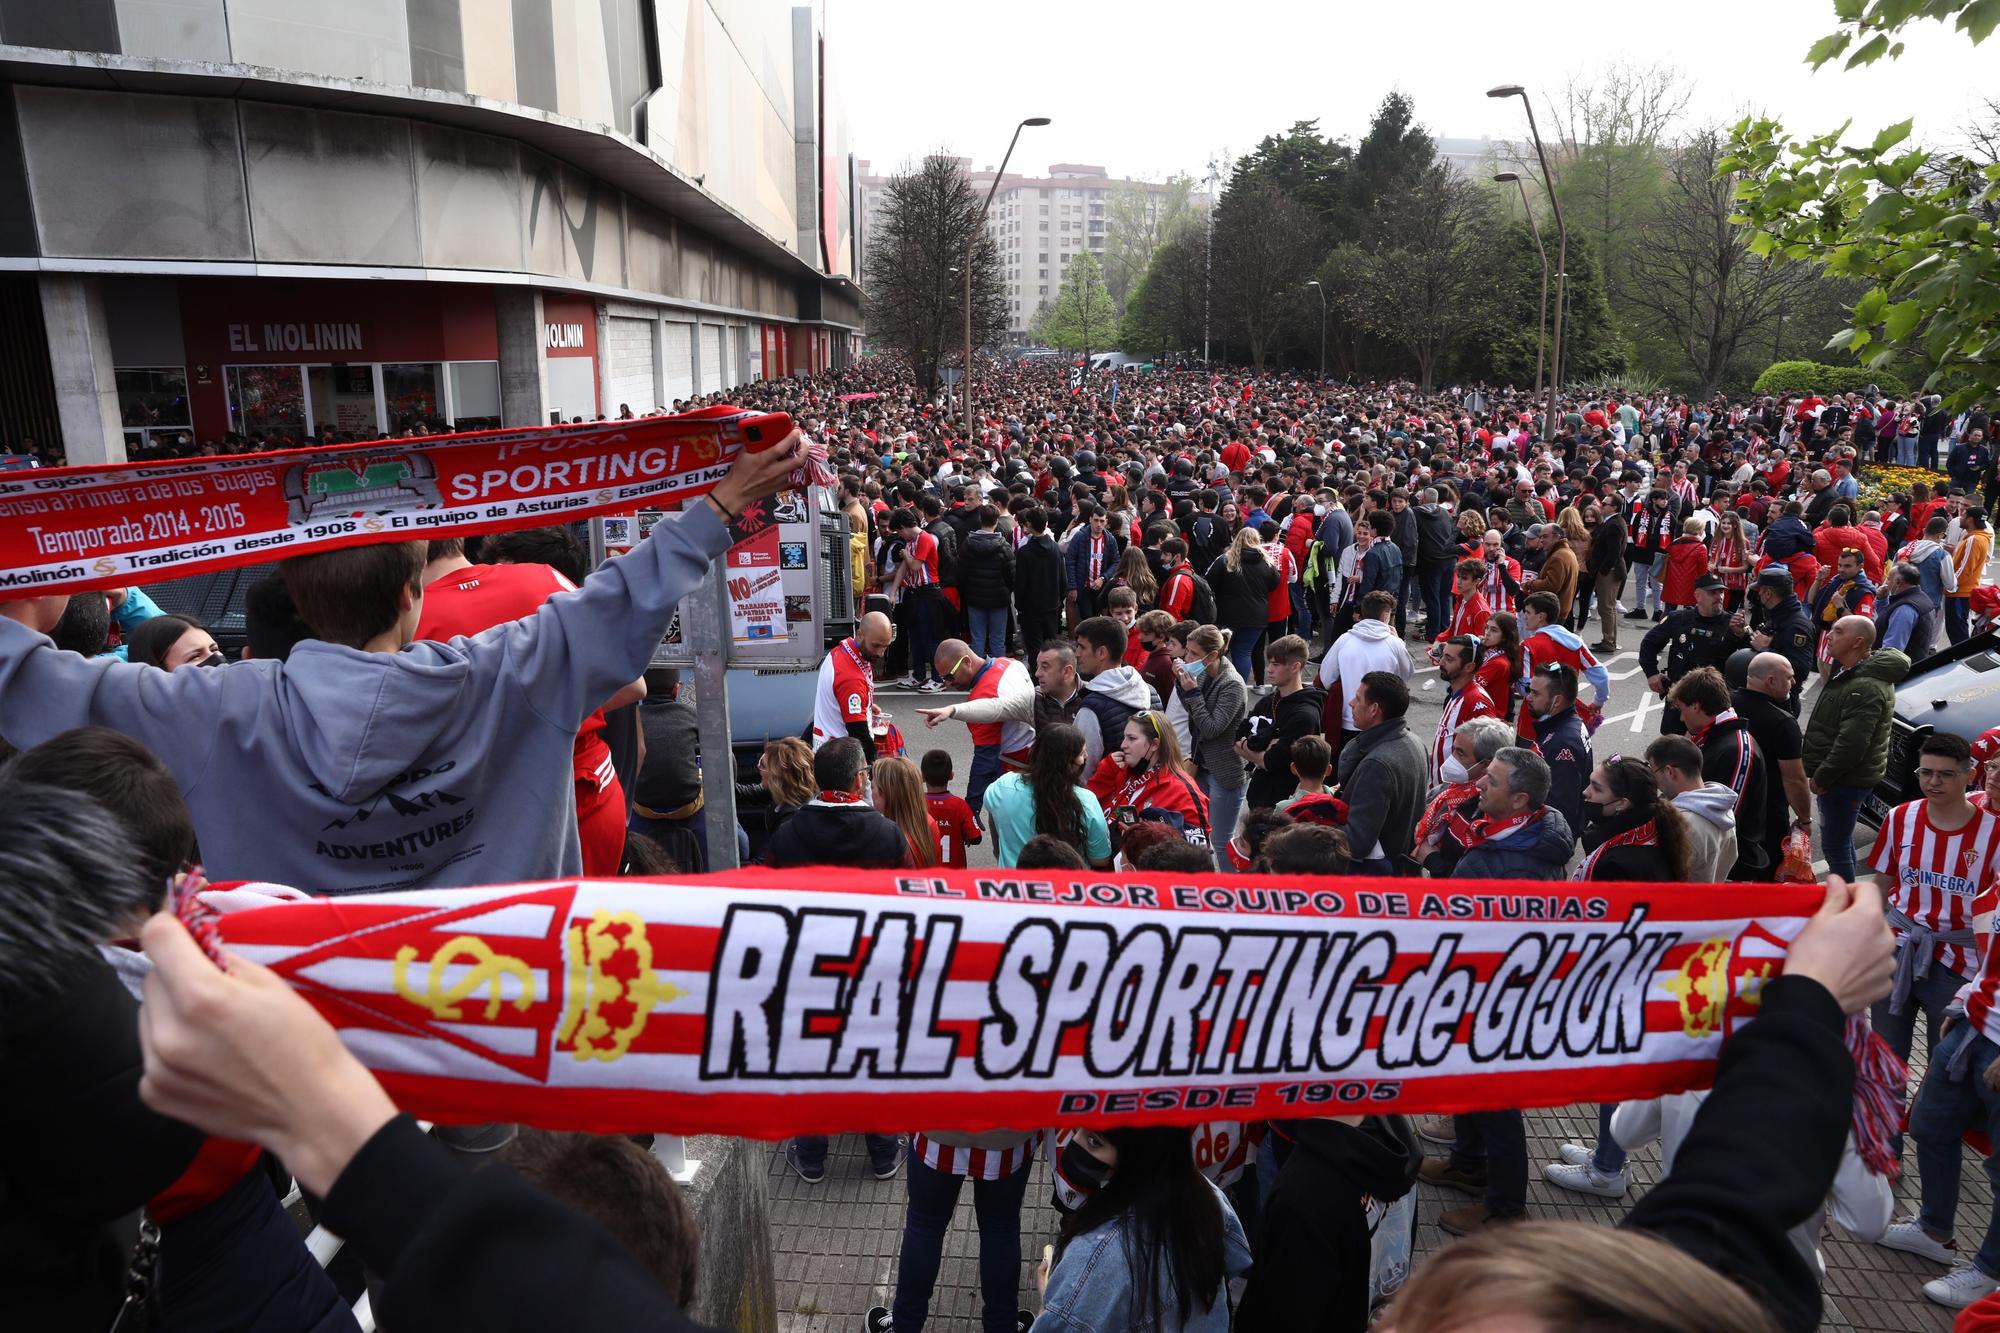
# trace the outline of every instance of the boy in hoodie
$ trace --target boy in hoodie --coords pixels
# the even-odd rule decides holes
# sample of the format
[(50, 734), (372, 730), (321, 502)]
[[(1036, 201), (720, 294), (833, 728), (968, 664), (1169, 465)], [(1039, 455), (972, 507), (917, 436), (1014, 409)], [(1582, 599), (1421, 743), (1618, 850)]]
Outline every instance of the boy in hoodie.
[(1704, 780), (1702, 750), (1684, 736), (1663, 736), (1649, 745), (1644, 756), (1662, 791), (1683, 814), (1690, 841), (1690, 881), (1700, 883), (1718, 883), (1727, 878), (1739, 859), (1735, 812), (1739, 795), (1724, 783)]
[(1420, 1157), (1413, 1132), (1404, 1116), (1314, 1118), (1289, 1123), (1293, 1145), (1265, 1205), (1255, 1262), (1235, 1316), (1238, 1333), (1363, 1333), (1370, 1311), (1373, 1235), (1390, 1205), (1414, 1188)]
[(781, 490), (802, 456), (797, 433), (775, 447), (743, 455), (693, 509), (660, 524), (632, 553), (601, 566), (577, 591), (549, 598), (531, 616), (444, 644), (411, 642), (422, 613), (425, 542), (381, 543), (291, 558), (281, 566), (302, 618), (318, 632), (283, 661), (253, 661), (215, 670), (171, 672), (62, 653), (44, 636), (64, 610), (64, 595), (0, 603), (0, 735), (29, 746), (71, 727), (100, 723), (133, 735), (162, 757), (186, 795), (207, 865), (233, 878), (265, 880), (332, 894), (462, 886), (578, 875), (581, 863), (575, 801), (549, 799), (574, 788), (574, 737), (587, 715), (644, 672), (678, 603), (730, 542), (727, 524), (747, 503)]
[(1126, 723), (1135, 712), (1162, 707), (1158, 696), (1137, 669), (1122, 662), (1128, 639), (1126, 628), (1108, 616), (1092, 616), (1078, 625), (1075, 636), (1078, 671), (1084, 677), (1080, 705), (1073, 720), (1085, 739), (1085, 774), (1093, 773), (1102, 757), (1121, 743)]

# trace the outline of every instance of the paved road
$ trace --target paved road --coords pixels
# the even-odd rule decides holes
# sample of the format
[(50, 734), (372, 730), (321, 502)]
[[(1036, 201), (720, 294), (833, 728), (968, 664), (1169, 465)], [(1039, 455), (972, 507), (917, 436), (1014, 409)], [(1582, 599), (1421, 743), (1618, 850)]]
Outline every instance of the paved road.
[[(901, 1180), (877, 1181), (868, 1175), (860, 1139), (850, 1136), (835, 1141), (825, 1182), (807, 1186), (786, 1167), (781, 1153), (773, 1152), (770, 1181), (780, 1320), (785, 1333), (846, 1333), (859, 1328), (868, 1307), (890, 1302), (905, 1198)], [(1850, 1241), (1830, 1224), (1826, 1243), (1828, 1328), (1879, 1330), (1947, 1330), (1951, 1314), (1923, 1300), (1920, 1284), (1942, 1271), (1912, 1256)], [(1532, 1215), (1614, 1224), (1627, 1203), (1567, 1193), (1543, 1185), (1535, 1168), (1566, 1141), (1591, 1142), (1597, 1129), (1594, 1106), (1574, 1106), (1531, 1113), (1528, 1118)], [(967, 1190), (950, 1233), (929, 1327), (948, 1333), (978, 1329), (977, 1242)], [(1594, 748), (1638, 750), (1659, 731), (1659, 700), (1647, 693), (1636, 661), (1637, 634), (1626, 633), (1627, 649), (1607, 661), (1613, 692), (1610, 713), (1597, 735)], [(889, 690), (879, 696), (903, 730), (915, 754), (941, 747), (953, 756), (961, 794), (971, 757), (965, 726), (951, 722), (926, 731), (917, 708), (962, 697)], [(1050, 1206), (1045, 1166), (1037, 1162), (1023, 1217), (1023, 1252), (1032, 1259), (1054, 1236), (1058, 1218)], [(1991, 1205), (1992, 1193), (1979, 1160), (1967, 1150), (1959, 1238), (1970, 1250)], [(1464, 1202), (1463, 1196), (1420, 1185), (1420, 1254), (1449, 1241), (1433, 1224), (1439, 1212)], [(1437, 726), (1442, 701), (1434, 670), (1426, 669), (1418, 674), (1410, 722), (1427, 739)], [(1634, 1199), (1661, 1172), (1657, 1148), (1633, 1155)], [(1904, 1180), (1897, 1186), (1899, 1217), (1916, 1212), (1914, 1152), (1907, 1150)], [(1023, 1263), (1022, 1300), (1033, 1300), (1032, 1267)], [(972, 865), (992, 865), (990, 847), (972, 848)]]

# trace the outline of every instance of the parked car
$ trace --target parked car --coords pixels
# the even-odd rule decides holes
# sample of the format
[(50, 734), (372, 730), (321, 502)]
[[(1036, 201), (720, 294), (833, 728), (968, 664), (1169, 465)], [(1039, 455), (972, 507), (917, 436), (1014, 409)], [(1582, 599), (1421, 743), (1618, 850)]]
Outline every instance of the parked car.
[(1890, 759), (1884, 780), (1863, 803), (1863, 819), (1877, 826), (1893, 806), (1920, 796), (1915, 777), (1917, 748), (1925, 737), (1939, 731), (1960, 736), (1969, 742), (2000, 723), (2000, 631), (1986, 630), (1923, 660), (1897, 688)]

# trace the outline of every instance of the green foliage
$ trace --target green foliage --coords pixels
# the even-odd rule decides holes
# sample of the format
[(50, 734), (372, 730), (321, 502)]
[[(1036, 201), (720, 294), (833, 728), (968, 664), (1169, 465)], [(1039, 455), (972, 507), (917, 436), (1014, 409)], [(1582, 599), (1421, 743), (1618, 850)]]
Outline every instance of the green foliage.
[[(2000, 0), (1835, 0), (1835, 9), (1841, 28), (1815, 42), (1805, 59), (1815, 70), (1846, 53), (1845, 69), (1854, 69), (1885, 57), (1897, 59), (1905, 49), (1898, 35), (1907, 24), (1920, 18), (1946, 22), (1956, 16), (1955, 29), (1966, 33), (1977, 46), (2000, 24)], [(1862, 43), (1848, 54), (1856, 39)]]
[(1129, 295), (1119, 331), (1119, 345), (1134, 354), (1198, 350), (1201, 342), (1207, 286), (1207, 261), (1203, 228), (1187, 220), (1155, 251), (1150, 264)]
[[(1510, 225), (1493, 241), (1492, 297), (1482, 334), (1468, 345), (1460, 365), (1461, 377), (1524, 389), (1535, 385), (1538, 343), (1547, 347), (1542, 332), (1542, 261), (1533, 234), (1525, 226)], [(1626, 375), (1631, 353), (1613, 318), (1595, 249), (1586, 234), (1573, 231), (1569, 240), (1563, 342), (1566, 385), (1615, 381)], [(1558, 239), (1551, 220), (1540, 236), (1553, 271)], [(1555, 293), (1552, 280), (1548, 292), (1551, 326)]]
[(1083, 250), (1066, 265), (1061, 291), (1040, 321), (1040, 340), (1057, 350), (1089, 353), (1109, 347), (1115, 339), (1118, 326), (1118, 313), (1103, 280), (1102, 272), (1091, 254)]
[(1861, 393), (1871, 385), (1876, 386), (1882, 395), (1892, 399), (1903, 399), (1909, 396), (1907, 386), (1892, 373), (1855, 366), (1833, 365), (1803, 360), (1790, 360), (1771, 364), (1755, 381), (1751, 391), (1760, 395), (1815, 392), (1827, 394)]
[[(1803, 262), (1869, 284), (1851, 310), (1851, 323), (1827, 345), (1853, 353), (1871, 373), (1910, 360), (1927, 372), (1921, 391), (1945, 395), (1947, 410), (1956, 410), (2000, 388), (2000, 231), (2000, 165), (1908, 146), (1909, 122), (1891, 126), (1865, 145), (1842, 143), (1847, 126), (1817, 137), (1795, 140), (1773, 119), (1747, 118), (1734, 127), (1721, 170), (1741, 173), (1733, 220), (1748, 228), (1752, 249), (1778, 263)], [(2000, 22), (2000, 0), (1836, 0), (1841, 29), (1815, 45), (1807, 60), (1817, 66), (1843, 53), (1856, 38), (1863, 41), (1846, 62), (1850, 68), (1902, 50), (1894, 35), (1915, 18), (1951, 19), (1977, 44)]]

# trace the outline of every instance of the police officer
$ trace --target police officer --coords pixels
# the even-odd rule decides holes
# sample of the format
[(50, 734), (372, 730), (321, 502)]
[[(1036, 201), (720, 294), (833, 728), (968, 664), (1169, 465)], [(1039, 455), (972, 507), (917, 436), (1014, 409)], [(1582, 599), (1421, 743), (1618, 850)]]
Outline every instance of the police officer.
[[(1704, 574), (1695, 581), (1695, 606), (1679, 608), (1647, 632), (1639, 647), (1639, 663), (1651, 691), (1664, 699), (1674, 684), (1692, 670), (1705, 666), (1721, 669), (1740, 644), (1731, 627), (1731, 618), (1724, 608), (1726, 591), (1724, 581), (1714, 574)], [(1663, 708), (1661, 728), (1662, 735), (1684, 734), (1685, 728), (1676, 708)], [(1659, 652), (1665, 646), (1668, 660), (1663, 674), (1659, 665)]]
[(1776, 565), (1767, 567), (1757, 577), (1751, 602), (1733, 616), (1730, 624), (1740, 643), (1746, 640), (1757, 652), (1772, 651), (1785, 657), (1793, 667), (1794, 677), (1788, 706), (1795, 717), (1799, 712), (1803, 683), (1815, 670), (1815, 633), (1809, 615), (1797, 597), (1791, 571)]

